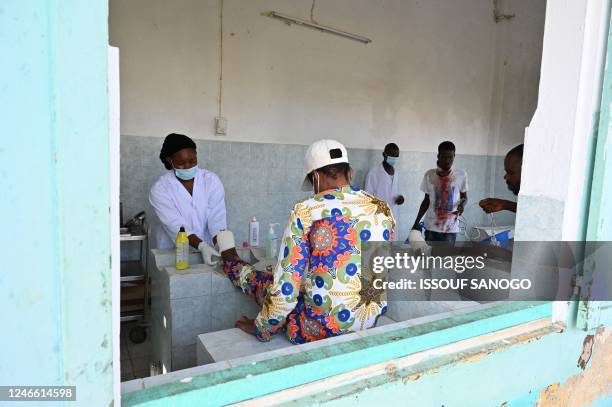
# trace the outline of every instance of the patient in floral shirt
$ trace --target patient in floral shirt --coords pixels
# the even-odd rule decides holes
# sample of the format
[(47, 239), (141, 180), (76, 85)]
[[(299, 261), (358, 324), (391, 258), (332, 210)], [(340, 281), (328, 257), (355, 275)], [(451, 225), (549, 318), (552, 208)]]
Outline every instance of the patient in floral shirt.
[(299, 344), (372, 327), (377, 317), (386, 311), (385, 292), (374, 289), (361, 273), (361, 244), (365, 241), (393, 241), (395, 224), (390, 208), (385, 202), (349, 184), (352, 173), (344, 146), (333, 140), (320, 140), (309, 147), (306, 155), (307, 175), (302, 188), (315, 191), (315, 196), (298, 202), (292, 210), (283, 236), (279, 260), (272, 274), (257, 271), (239, 258), (234, 248), (231, 232), (222, 232), (218, 240), (224, 263), (224, 271), (233, 283), (263, 307), (254, 321), (245, 317), (236, 323), (238, 327), (265, 342), (278, 331), (283, 331), (291, 342)]

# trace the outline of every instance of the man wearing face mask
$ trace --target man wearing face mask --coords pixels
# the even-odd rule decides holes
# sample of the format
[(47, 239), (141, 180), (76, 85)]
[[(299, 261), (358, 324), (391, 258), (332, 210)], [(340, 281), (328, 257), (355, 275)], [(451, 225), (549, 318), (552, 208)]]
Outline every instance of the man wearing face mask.
[(404, 197), (398, 192), (399, 188), (399, 176), (396, 171), (396, 166), (399, 159), (400, 151), (396, 143), (390, 143), (385, 146), (382, 154), (383, 158), (382, 163), (375, 166), (370, 169), (367, 175), (364, 190), (378, 197), (387, 202), (392, 210), (397, 223), (399, 223), (398, 206), (404, 204)]
[(438, 145), (437, 168), (428, 170), (425, 174), (421, 184), (421, 190), (426, 194), (420, 206), (417, 217), (413, 226), (413, 230), (418, 230), (420, 220), (425, 215), (424, 221), (425, 229), (425, 240), (429, 242), (445, 241), (454, 244), (459, 228), (458, 217), (462, 215), (467, 201), (468, 182), (467, 173), (463, 170), (453, 168), (455, 153), (455, 145), (448, 140)]
[(263, 307), (254, 321), (244, 316), (235, 326), (263, 341), (269, 341), (272, 335), (283, 331), (292, 343), (299, 344), (373, 327), (378, 317), (386, 311), (386, 303), (383, 290), (375, 288), (371, 277), (362, 274), (361, 261), (362, 241), (392, 241), (395, 230), (395, 222), (390, 209), (384, 201), (350, 185), (352, 173), (345, 147), (335, 140), (321, 140), (311, 144), (306, 153), (306, 176), (302, 186), (303, 191), (313, 191), (315, 195), (297, 203), (290, 213), (283, 237), (279, 260), (272, 274), (258, 271), (238, 257), (231, 231), (220, 231), (219, 246), (224, 262), (224, 271), (234, 285)]
[(155, 211), (161, 223), (160, 227), (154, 231), (153, 239), (158, 249), (174, 248), (174, 242), (181, 226), (183, 226), (188, 235), (190, 245), (201, 252), (205, 263), (209, 265), (215, 265), (217, 261), (212, 258), (220, 255), (213, 247), (216, 243), (216, 237), (219, 231), (226, 229), (226, 210), (224, 198), (224, 188), (218, 176), (212, 172), (198, 167), (196, 148), (194, 141), (185, 135), (172, 133), (165, 138), (159, 157), (167, 172), (159, 178), (150, 191), (149, 200)]

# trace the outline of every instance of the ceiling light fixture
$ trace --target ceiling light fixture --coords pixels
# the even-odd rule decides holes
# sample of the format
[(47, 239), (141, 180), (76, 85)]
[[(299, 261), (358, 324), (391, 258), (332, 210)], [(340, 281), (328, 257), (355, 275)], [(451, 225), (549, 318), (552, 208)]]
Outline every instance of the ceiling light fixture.
[(353, 34), (340, 30), (334, 28), (321, 25), (316, 23), (301, 19), (293, 17), (273, 11), (266, 14), (269, 17), (281, 20), (289, 25), (294, 24), (318, 30), (324, 32), (336, 35), (353, 40), (361, 42), (365, 44), (372, 42), (372, 40), (368, 38), (355, 34)]

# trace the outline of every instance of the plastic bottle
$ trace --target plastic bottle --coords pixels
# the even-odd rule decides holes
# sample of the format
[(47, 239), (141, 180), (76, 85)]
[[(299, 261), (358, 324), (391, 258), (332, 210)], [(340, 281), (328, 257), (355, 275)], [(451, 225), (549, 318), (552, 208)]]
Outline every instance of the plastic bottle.
[(278, 223), (273, 223), (269, 225), (269, 230), (266, 242), (266, 258), (276, 258), (278, 255), (278, 237), (274, 228), (274, 226), (278, 226)]
[(256, 218), (257, 217), (253, 217), (249, 224), (249, 246), (254, 247), (255, 247), (260, 245), (259, 234), (259, 223)]
[(184, 270), (189, 268), (189, 242), (188, 237), (183, 226), (182, 225), (179, 231), (175, 242), (176, 246), (176, 255), (175, 268), (178, 270)]

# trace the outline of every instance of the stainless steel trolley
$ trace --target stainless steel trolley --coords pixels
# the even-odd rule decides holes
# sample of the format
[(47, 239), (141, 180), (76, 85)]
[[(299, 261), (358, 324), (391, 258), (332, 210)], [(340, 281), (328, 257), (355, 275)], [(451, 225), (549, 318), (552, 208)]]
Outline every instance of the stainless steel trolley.
[(149, 321), (149, 280), (147, 264), (148, 252), (148, 232), (144, 216), (138, 227), (121, 227), (120, 243), (129, 242), (139, 242), (139, 260), (121, 261), (121, 275), (120, 279), (121, 289), (121, 314), (120, 319), (122, 323), (132, 321), (140, 321), (137, 325), (131, 328), (129, 335), (130, 340), (134, 343), (141, 343), (146, 340)]

